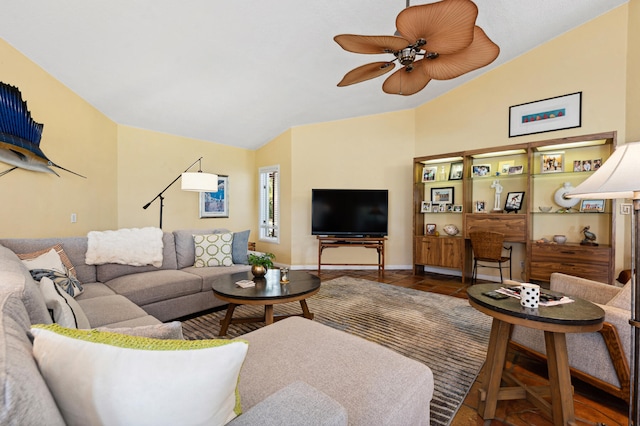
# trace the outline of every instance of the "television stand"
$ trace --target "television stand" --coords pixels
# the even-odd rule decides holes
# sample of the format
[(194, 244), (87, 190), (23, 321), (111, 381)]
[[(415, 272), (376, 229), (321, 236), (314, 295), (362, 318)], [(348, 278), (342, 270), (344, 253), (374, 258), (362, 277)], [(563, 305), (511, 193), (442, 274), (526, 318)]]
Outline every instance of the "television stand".
[[(318, 274), (321, 274), (321, 265), (330, 266), (378, 266), (378, 273), (384, 273), (384, 244), (387, 238), (383, 237), (333, 237), (317, 236), (319, 245), (318, 252)], [(359, 247), (375, 249), (378, 255), (378, 259), (377, 263), (322, 263), (322, 253), (325, 248), (335, 248), (337, 247)]]

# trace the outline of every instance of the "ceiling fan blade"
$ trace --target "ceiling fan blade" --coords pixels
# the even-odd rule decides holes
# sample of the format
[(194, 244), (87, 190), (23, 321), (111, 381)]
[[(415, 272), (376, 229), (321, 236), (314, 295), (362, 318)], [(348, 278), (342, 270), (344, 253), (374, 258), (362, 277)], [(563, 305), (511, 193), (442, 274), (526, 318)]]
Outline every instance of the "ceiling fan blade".
[(406, 67), (401, 68), (385, 80), (382, 87), (384, 92), (390, 94), (394, 94), (406, 96), (413, 95), (421, 90), (430, 82), (431, 78), (426, 74), (424, 72), (420, 63), (425, 60), (415, 61), (413, 70), (409, 73)]
[(396, 26), (400, 34), (412, 42), (423, 39), (428, 43), (422, 48), (430, 52), (436, 52), (440, 54), (450, 54), (465, 48), (473, 41), (473, 30), (478, 12), (477, 6), (471, 0), (446, 0), (440, 2), (409, 7), (400, 12), (396, 19)]
[(338, 87), (342, 87), (365, 81), (382, 75), (394, 69), (395, 65), (393, 62), (373, 62), (375, 63), (366, 64), (356, 68), (348, 72), (338, 84)]
[(425, 72), (434, 79), (441, 80), (446, 80), (454, 78), (479, 68), (486, 66), (495, 60), (499, 54), (500, 50), (498, 46), (489, 39), (481, 28), (476, 26), (474, 33), (474, 39), (471, 45), (467, 48), (455, 53), (447, 55), (441, 55), (434, 59), (423, 59)]
[(367, 36), (348, 34), (334, 36), (334, 40), (345, 50), (355, 53), (371, 54), (390, 53), (406, 48), (410, 43), (404, 38), (396, 36)]

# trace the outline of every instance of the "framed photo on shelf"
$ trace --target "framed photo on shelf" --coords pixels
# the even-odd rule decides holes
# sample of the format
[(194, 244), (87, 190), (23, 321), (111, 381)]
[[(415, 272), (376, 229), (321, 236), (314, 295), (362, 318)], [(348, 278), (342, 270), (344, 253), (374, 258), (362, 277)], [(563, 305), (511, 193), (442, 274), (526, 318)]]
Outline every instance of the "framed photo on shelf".
[(523, 165), (516, 165), (509, 168), (508, 174), (523, 174)]
[(491, 165), (489, 164), (480, 164), (476, 165), (472, 165), (472, 176), (475, 177), (481, 177), (490, 176), (491, 174)]
[(439, 212), (449, 212), (451, 204), (446, 203), (442, 203), (438, 205)]
[(437, 167), (425, 166), (424, 168), (423, 166), (422, 177), (422, 182), (432, 182), (436, 180)]
[(581, 172), (582, 170), (582, 161), (579, 160), (575, 160), (573, 163), (573, 171), (576, 172)]
[(461, 205), (453, 205), (452, 208), (452, 212), (457, 213), (462, 213), (463, 211), (463, 206)]
[(218, 188), (217, 192), (200, 192), (199, 202), (200, 218), (225, 218), (229, 217), (229, 176), (218, 175)]
[(432, 211), (432, 207), (431, 202), (427, 201), (422, 201), (421, 206), (421, 213), (429, 213)]
[(517, 105), (509, 107), (509, 137), (514, 137), (531, 134), (571, 128), (581, 127), (581, 99), (582, 91), (570, 94)]
[(458, 162), (456, 163), (452, 163), (450, 168), (449, 179), (450, 180), (461, 180), (463, 177), (463, 164), (462, 162)]
[(452, 204), (454, 201), (454, 187), (443, 187), (441, 188), (431, 188), (431, 204)]
[(605, 199), (585, 199), (581, 201), (580, 212), (593, 213), (601, 213), (605, 211)]
[(515, 161), (511, 160), (508, 161), (503, 161), (499, 162), (498, 168), (498, 172), (501, 174), (509, 174), (509, 169), (515, 165)]
[(475, 204), (475, 212), (478, 213), (482, 213), (486, 212), (486, 205), (485, 201), (475, 201), (474, 206)]
[(523, 200), (524, 198), (525, 192), (509, 192), (506, 197), (504, 210), (507, 212), (511, 212), (512, 211), (517, 213), (522, 207)]
[(426, 234), (429, 235), (435, 235), (436, 228), (436, 224), (432, 224), (428, 223), (430, 224), (426, 224), (425, 228), (426, 230)]
[(541, 173), (552, 173), (563, 172), (564, 167), (564, 153), (546, 153), (541, 155)]

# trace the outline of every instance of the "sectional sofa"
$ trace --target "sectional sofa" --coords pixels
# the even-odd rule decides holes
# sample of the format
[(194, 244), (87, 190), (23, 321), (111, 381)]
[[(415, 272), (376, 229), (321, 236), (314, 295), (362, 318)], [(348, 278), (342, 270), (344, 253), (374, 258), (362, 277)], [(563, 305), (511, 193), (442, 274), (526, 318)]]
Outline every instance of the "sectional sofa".
[[(220, 275), (249, 269), (240, 262), (246, 257), (248, 232), (234, 234), (238, 264), (222, 267), (194, 267), (193, 233), (220, 232), (224, 230), (184, 230), (163, 234), (163, 266), (86, 265), (87, 238), (0, 239), (0, 424), (15, 425), (33, 424), (44, 425), (74, 424), (56, 386), (52, 385), (49, 365), (56, 356), (63, 359), (63, 365), (53, 369), (56, 376), (72, 382), (80, 365), (97, 359), (74, 350), (62, 356), (62, 345), (53, 344), (42, 359), (43, 338), (53, 333), (32, 328), (33, 324), (50, 324), (51, 318), (38, 284), (18, 255), (46, 250), (59, 244), (71, 262), (84, 289), (75, 299), (90, 328), (102, 330), (102, 336), (123, 336), (122, 333), (169, 339), (167, 344), (180, 346), (181, 328), (178, 321), (167, 321), (221, 305), (211, 290), (211, 283)], [(401, 424), (428, 425), (434, 382), (431, 370), (426, 366), (373, 343), (303, 318), (293, 317), (244, 335), (240, 341), (249, 343), (245, 358), (239, 358), (241, 369), (234, 382), (243, 412), (228, 424), (243, 425), (319, 424), (390, 425)], [(173, 403), (177, 393), (185, 400), (201, 398), (213, 392), (210, 386), (200, 389), (196, 383), (215, 370), (225, 370), (227, 363), (216, 364), (213, 357), (202, 365), (194, 361), (178, 362), (171, 368), (153, 369), (151, 378), (138, 385), (171, 397), (164, 403), (159, 400), (146, 401), (146, 392), (135, 392), (126, 401), (138, 416), (145, 416), (145, 407), (151, 413)], [(114, 374), (106, 374), (112, 385), (99, 386), (91, 382), (90, 374), (84, 373), (80, 384), (93, 386), (110, 396), (98, 398), (101, 403), (111, 403), (112, 412), (125, 405), (120, 399), (130, 391), (130, 379), (113, 384)], [(88, 371), (98, 374), (117, 365), (117, 357), (107, 357)], [(181, 393), (177, 378), (194, 377)], [(181, 417), (180, 424), (198, 424), (200, 420)], [(72, 408), (84, 415), (85, 411), (74, 399)], [(74, 385), (64, 385), (61, 389), (78, 391)], [(181, 351), (170, 350), (171, 355), (181, 356)], [(198, 408), (207, 408), (210, 403), (199, 403)], [(125, 377), (138, 377), (137, 370)], [(80, 394), (78, 399), (93, 398)], [(118, 332), (105, 334), (104, 329)]]

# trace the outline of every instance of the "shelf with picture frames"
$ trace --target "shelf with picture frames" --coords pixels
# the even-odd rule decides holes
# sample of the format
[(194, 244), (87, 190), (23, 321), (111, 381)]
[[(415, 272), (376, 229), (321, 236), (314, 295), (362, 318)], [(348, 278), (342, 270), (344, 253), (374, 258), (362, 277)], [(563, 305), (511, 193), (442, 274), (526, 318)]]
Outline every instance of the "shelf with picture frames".
[[(610, 155), (616, 144), (616, 131), (572, 137), (552, 139), (473, 150), (418, 157), (414, 158), (413, 267), (416, 274), (429, 270), (437, 272), (459, 274), (464, 283), (471, 277), (472, 253), (468, 233), (476, 229), (494, 230), (505, 234), (505, 244), (513, 246), (513, 276), (518, 279), (546, 282), (551, 271), (564, 271), (562, 263), (574, 265), (570, 268), (573, 275), (592, 277), (594, 268), (588, 262), (596, 262), (603, 282), (613, 282), (615, 235), (615, 201), (567, 199), (562, 196), (567, 187), (573, 188), (590, 176)], [(597, 236), (597, 245), (585, 245), (584, 230)], [(461, 257), (456, 260), (445, 259), (433, 251), (440, 251)], [(565, 245), (553, 242), (554, 235), (565, 235)], [(447, 230), (458, 229), (453, 237), (444, 232), (446, 224)], [(549, 262), (555, 256), (564, 262)]]

